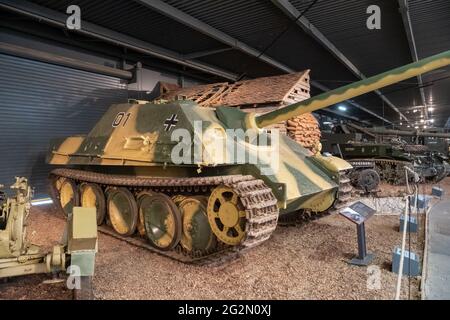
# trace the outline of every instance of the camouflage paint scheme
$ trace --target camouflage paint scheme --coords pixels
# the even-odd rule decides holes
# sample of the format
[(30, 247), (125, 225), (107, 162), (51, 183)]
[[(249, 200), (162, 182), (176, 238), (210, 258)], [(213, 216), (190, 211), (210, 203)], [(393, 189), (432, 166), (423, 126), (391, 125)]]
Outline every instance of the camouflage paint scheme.
[(314, 97), (290, 105), (284, 108), (259, 116), (255, 120), (256, 127), (263, 127), (289, 119), (299, 114), (299, 109), (304, 113), (312, 112), (355, 97), (368, 92), (374, 91), (387, 86), (416, 76), (436, 69), (444, 67), (450, 64), (450, 50), (441, 53), (382, 73), (342, 87), (326, 92)]
[[(277, 197), (280, 213), (290, 212), (301, 208), (316, 211), (324, 211), (331, 207), (337, 195), (339, 180), (339, 172), (353, 168), (350, 164), (339, 158), (322, 156), (319, 152), (313, 154), (289, 138), (280, 135), (278, 165), (279, 169), (277, 173), (272, 175), (262, 175), (260, 165), (254, 164), (230, 165), (216, 160), (212, 154), (208, 162), (202, 162), (191, 165), (177, 165), (171, 162), (171, 150), (178, 143), (171, 140), (171, 130), (165, 131), (164, 122), (175, 114), (179, 118), (175, 128), (187, 128), (193, 137), (193, 121), (203, 120), (202, 132), (211, 126), (220, 131), (230, 128), (253, 128), (257, 129), (289, 119), (300, 114), (311, 112), (383, 87), (450, 64), (450, 50), (438, 55), (356, 82), (320, 95), (259, 116), (252, 113), (245, 113), (235, 108), (219, 107), (215, 110), (197, 107), (192, 101), (177, 101), (168, 103), (126, 104), (113, 105), (87, 136), (75, 136), (55, 141), (52, 145), (47, 159), (48, 163), (55, 165), (70, 165), (81, 166), (93, 171), (120, 174), (131, 174), (139, 176), (167, 177), (165, 176), (186, 177), (238, 174), (250, 174), (257, 178), (263, 179)], [(120, 112), (124, 117), (118, 126), (112, 126)], [(248, 145), (245, 152), (249, 155), (255, 152), (255, 146)], [(201, 173), (197, 170), (201, 166)]]
[[(349, 164), (341, 159), (333, 157), (323, 157), (319, 154), (315, 155), (284, 135), (280, 135), (278, 166), (278, 171), (272, 175), (262, 175), (260, 164), (228, 164), (208, 152), (208, 161), (189, 165), (174, 165), (171, 160), (171, 151), (178, 141), (171, 141), (171, 134), (175, 128), (185, 128), (194, 136), (194, 121), (202, 120), (202, 133), (211, 128), (224, 132), (227, 127), (217, 117), (215, 110), (201, 107), (190, 101), (178, 101), (164, 104), (121, 104), (112, 106), (87, 136), (77, 136), (55, 141), (52, 146), (47, 160), (49, 164), (87, 166), (91, 170), (102, 172), (111, 172), (144, 176), (205, 176), (235, 174), (251, 174), (261, 178), (272, 188), (281, 208), (291, 210), (321, 206), (326, 198), (323, 211), (332, 205), (338, 185), (337, 171), (352, 168)], [(171, 131), (164, 130), (164, 122), (176, 113), (179, 122)], [(114, 127), (112, 125), (117, 116), (121, 112), (129, 116), (125, 124)], [(249, 145), (245, 147), (247, 160), (251, 153), (257, 154), (255, 146)], [(225, 108), (221, 112), (243, 113), (234, 108)], [(202, 172), (196, 172), (200, 165)], [(204, 145), (203, 150), (207, 152)]]

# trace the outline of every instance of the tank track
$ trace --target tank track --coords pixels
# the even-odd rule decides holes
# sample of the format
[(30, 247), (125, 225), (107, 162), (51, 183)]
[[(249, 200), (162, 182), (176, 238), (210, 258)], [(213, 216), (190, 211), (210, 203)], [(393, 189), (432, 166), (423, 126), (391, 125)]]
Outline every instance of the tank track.
[(278, 224), (280, 226), (293, 226), (302, 224), (307, 222), (316, 220), (330, 215), (339, 213), (339, 210), (345, 207), (352, 200), (352, 196), (353, 188), (350, 180), (348, 177), (348, 171), (340, 171), (339, 174), (340, 175), (339, 179), (338, 198), (334, 202), (332, 206), (328, 210), (321, 212), (313, 212), (309, 210), (300, 210), (296, 212), (287, 214), (280, 216)]
[[(270, 189), (261, 180), (249, 175), (235, 175), (191, 178), (155, 177), (151, 178), (119, 175), (112, 175), (73, 169), (62, 168), (53, 170), (50, 175), (51, 182), (60, 177), (72, 179), (79, 184), (85, 182), (97, 183), (103, 188), (114, 186), (127, 187), (135, 195), (142, 191), (147, 190), (165, 193), (169, 195), (184, 193), (199, 195), (208, 194), (215, 187), (222, 184), (231, 187), (239, 196), (246, 212), (246, 237), (239, 246), (230, 246), (220, 242), (214, 250), (204, 251), (188, 252), (179, 243), (172, 252), (159, 250), (150, 245), (145, 239), (136, 235), (127, 237), (118, 234), (109, 226), (99, 226), (99, 231), (136, 246), (144, 248), (163, 256), (185, 263), (204, 265), (218, 265), (238, 258), (246, 249), (254, 247), (269, 239), (277, 225), (278, 213), (277, 200)], [(51, 194), (55, 204), (59, 204), (58, 192), (54, 183), (50, 183), (51, 187)]]
[(379, 173), (381, 181), (396, 185), (401, 185), (406, 184), (405, 173), (404, 167), (408, 167), (414, 171), (414, 167), (412, 163), (407, 161), (388, 159), (347, 159), (346, 161), (350, 163), (353, 167), (358, 167), (358, 165), (362, 165), (366, 166), (370, 164), (374, 166), (372, 167)]

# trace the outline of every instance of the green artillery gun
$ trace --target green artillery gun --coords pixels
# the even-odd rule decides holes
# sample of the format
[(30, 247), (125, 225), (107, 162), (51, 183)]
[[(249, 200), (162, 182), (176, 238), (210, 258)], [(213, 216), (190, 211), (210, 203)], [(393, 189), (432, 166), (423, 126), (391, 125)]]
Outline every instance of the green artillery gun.
[(30, 211), (33, 192), (26, 178), (16, 176), (16, 181), (10, 188), (16, 192), (15, 197), (7, 197), (3, 191), (0, 192), (0, 278), (7, 278), (26, 275), (44, 273), (55, 273), (68, 270), (74, 275), (73, 292), (75, 299), (89, 299), (93, 298), (92, 285), (92, 278), (94, 270), (95, 256), (97, 245), (96, 215), (95, 208), (83, 208), (75, 207), (68, 221), (62, 243), (54, 246), (51, 252), (47, 253), (42, 252), (38, 246), (29, 243), (26, 237), (27, 221)]

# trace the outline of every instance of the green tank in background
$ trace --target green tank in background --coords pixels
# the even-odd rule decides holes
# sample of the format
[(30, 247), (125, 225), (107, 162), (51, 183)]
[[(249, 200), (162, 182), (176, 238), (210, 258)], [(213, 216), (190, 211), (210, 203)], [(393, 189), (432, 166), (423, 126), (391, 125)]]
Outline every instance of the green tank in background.
[[(395, 130), (380, 128), (365, 128), (374, 134), (384, 136), (388, 136), (409, 138), (411, 142), (417, 145), (423, 145), (427, 147), (429, 151), (437, 153), (445, 157), (449, 157), (450, 152), (449, 145), (450, 137), (450, 133), (445, 131), (445, 129), (441, 128), (431, 128), (425, 129), (421, 131), (405, 130)], [(360, 129), (362, 128), (358, 126), (353, 126)]]
[[(383, 181), (397, 185), (406, 183), (405, 167), (408, 167), (418, 173), (421, 178), (422, 182), (439, 182), (450, 173), (450, 168), (447, 155), (432, 149), (429, 145), (424, 144), (424, 139), (430, 139), (434, 141), (443, 140), (450, 138), (450, 134), (443, 133), (405, 131), (380, 128), (368, 128), (349, 123), (335, 126), (332, 133), (322, 133), (322, 141), (324, 150), (347, 160), (354, 168), (350, 176), (360, 187), (369, 191), (376, 189), (375, 181)], [(406, 136), (414, 138), (415, 143), (407, 142), (401, 138)]]
[(96, 215), (95, 208), (74, 208), (69, 217), (62, 243), (54, 246), (50, 253), (42, 252), (39, 247), (28, 242), (26, 235), (28, 218), (30, 211), (33, 192), (26, 178), (16, 176), (16, 182), (10, 187), (15, 193), (15, 197), (7, 197), (5, 192), (0, 191), (0, 278), (5, 278), (44, 273), (54, 273), (69, 270), (74, 277), (73, 299), (93, 299), (92, 278), (94, 273), (95, 255), (97, 248), (97, 242)]
[[(229, 107), (205, 108), (186, 100), (112, 105), (88, 135), (58, 139), (51, 144), (47, 160), (48, 164), (61, 166), (50, 173), (52, 197), (63, 213), (69, 213), (74, 206), (97, 207), (97, 224), (106, 224), (101, 229), (125, 240), (143, 246), (146, 241), (152, 250), (184, 262), (191, 262), (223, 257), (260, 244), (267, 240), (275, 229), (279, 219), (298, 212), (321, 213), (336, 211), (350, 200), (352, 188), (346, 174), (353, 166), (338, 157), (321, 155), (319, 143), (311, 152), (286, 136), (267, 131), (263, 128), (340, 102), (450, 64), (450, 51), (342, 87), (261, 115)], [(242, 139), (235, 137), (245, 130), (256, 135)], [(242, 161), (233, 161), (238, 149), (245, 155)], [(216, 145), (231, 140), (233, 145), (222, 148)], [(194, 144), (186, 143), (184, 136), (192, 137)], [(260, 145), (265, 139), (268, 145)]]

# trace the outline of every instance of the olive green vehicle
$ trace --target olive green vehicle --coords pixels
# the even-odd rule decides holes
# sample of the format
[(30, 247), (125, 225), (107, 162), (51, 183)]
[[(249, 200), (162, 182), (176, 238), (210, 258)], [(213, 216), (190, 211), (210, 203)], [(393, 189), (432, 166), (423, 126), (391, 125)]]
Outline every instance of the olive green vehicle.
[[(450, 138), (450, 134), (441, 132), (437, 133), (395, 130), (380, 128), (371, 128), (361, 127), (355, 124), (349, 123), (335, 126), (332, 132), (322, 134), (323, 150), (334, 155), (340, 156), (351, 164), (353, 168), (350, 178), (359, 187), (364, 190), (371, 191), (376, 189), (380, 180), (391, 184), (398, 185), (406, 183), (406, 176), (405, 167), (414, 171), (419, 175), (421, 182), (438, 182), (445, 178), (450, 172), (450, 167), (447, 156), (439, 151), (447, 152), (446, 138)], [(423, 141), (435, 142), (432, 149), (429, 145), (407, 142), (398, 136), (412, 136), (417, 143), (422, 139), (430, 139)], [(357, 132), (351, 131), (355, 128)]]
[[(97, 207), (98, 224), (107, 223), (101, 228), (131, 242), (143, 244), (139, 239), (145, 239), (154, 250), (172, 257), (189, 257), (185, 261), (200, 260), (212, 255), (221, 256), (258, 245), (268, 239), (277, 226), (278, 218), (295, 212), (321, 213), (337, 209), (350, 199), (351, 187), (345, 173), (353, 167), (347, 162), (334, 156), (322, 156), (319, 144), (313, 153), (288, 137), (266, 132), (261, 128), (290, 119), (298, 115), (311, 112), (450, 64), (450, 51), (357, 82), (265, 114), (245, 113), (236, 108), (220, 107), (213, 109), (197, 106), (193, 101), (181, 100), (165, 102), (117, 104), (111, 107), (88, 135), (63, 138), (52, 143), (47, 160), (49, 164), (61, 166), (50, 174), (53, 199), (64, 212), (70, 212), (72, 206)], [(210, 146), (229, 138), (230, 132), (250, 130), (257, 132), (257, 141), (267, 139), (267, 146), (256, 145), (255, 139), (233, 139), (233, 147), (222, 149)], [(228, 156), (235, 147), (245, 153), (245, 161), (230, 161)], [(183, 133), (195, 138), (190, 146), (181, 137)], [(182, 154), (189, 160), (184, 162), (175, 161), (174, 156)]]

